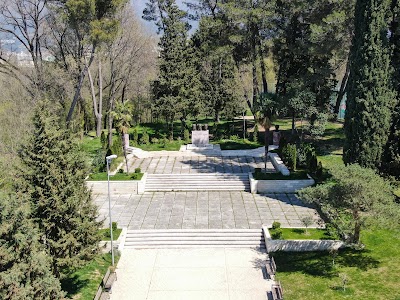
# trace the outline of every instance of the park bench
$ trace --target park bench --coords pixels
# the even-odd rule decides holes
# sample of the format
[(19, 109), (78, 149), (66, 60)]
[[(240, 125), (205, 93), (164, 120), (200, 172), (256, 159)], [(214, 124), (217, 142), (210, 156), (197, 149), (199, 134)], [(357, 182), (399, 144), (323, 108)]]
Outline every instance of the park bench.
[(268, 260), (267, 261), (265, 265), (265, 279), (272, 279), (276, 272), (276, 265), (274, 260), (273, 257)]
[(105, 274), (94, 298), (94, 300), (106, 300), (110, 299), (109, 293), (111, 292), (112, 285), (115, 280), (117, 280), (117, 276), (115, 271), (111, 271), (108, 267), (106, 274)]
[(271, 288), (271, 292), (272, 300), (283, 300), (283, 291), (281, 286), (279, 282), (277, 284), (273, 284)]

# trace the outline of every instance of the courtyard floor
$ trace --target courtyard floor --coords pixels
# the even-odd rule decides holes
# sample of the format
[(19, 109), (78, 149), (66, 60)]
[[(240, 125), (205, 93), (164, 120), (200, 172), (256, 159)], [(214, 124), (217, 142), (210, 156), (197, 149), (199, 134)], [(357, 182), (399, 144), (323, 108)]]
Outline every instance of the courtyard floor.
[[(131, 194), (111, 195), (112, 216), (113, 221), (117, 222), (119, 227), (125, 227), (136, 230), (141, 229), (228, 229), (232, 228), (245, 229), (255, 229), (270, 224), (274, 221), (280, 222), (283, 227), (303, 227), (300, 218), (309, 215), (313, 217), (314, 223), (313, 227), (318, 227), (320, 217), (314, 208), (301, 202), (294, 194), (271, 194), (263, 195), (244, 192), (218, 192), (210, 191), (208, 192), (148, 192), (139, 195)], [(104, 221), (105, 228), (109, 223), (108, 199), (106, 195), (94, 195), (94, 201), (99, 208), (100, 219)]]

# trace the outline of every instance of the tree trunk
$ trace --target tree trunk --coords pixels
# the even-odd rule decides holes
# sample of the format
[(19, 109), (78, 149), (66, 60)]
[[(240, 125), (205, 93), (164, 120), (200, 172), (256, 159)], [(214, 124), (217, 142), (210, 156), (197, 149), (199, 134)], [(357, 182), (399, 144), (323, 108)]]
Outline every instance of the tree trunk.
[(350, 65), (348, 60), (346, 67), (346, 70), (343, 78), (341, 84), (340, 88), (336, 102), (334, 110), (335, 115), (337, 116), (339, 112), (340, 106), (341, 103), (345, 93), (348, 80), (350, 73)]
[[(263, 93), (267, 93), (268, 91), (268, 85), (266, 77), (266, 70), (263, 53), (262, 46), (259, 34), (258, 35), (257, 33), (258, 48), (259, 52), (260, 66), (262, 75)], [(258, 29), (257, 32), (258, 33)]]
[(110, 65), (111, 73), (111, 84), (109, 102), (108, 122), (108, 147), (111, 148), (112, 144), (112, 131), (113, 119), (112, 112), (114, 108), (115, 95), (116, 91), (115, 79), (114, 64), (112, 60), (111, 63), (111, 67)]
[(292, 114), (292, 123), (291, 130), (291, 134), (294, 135), (295, 131), (295, 113), (293, 109)]
[(96, 116), (97, 122), (96, 135), (97, 133), (99, 137), (101, 135), (102, 127), (102, 111), (103, 89), (102, 70), (101, 61), (99, 58), (99, 96), (98, 111), (98, 115)]
[(123, 145), (124, 156), (125, 160), (127, 173), (129, 174), (129, 168), (127, 156), (127, 147), (130, 145), (127, 145), (125, 136), (126, 134), (127, 133), (122, 133)]
[(92, 63), (94, 58), (94, 54), (96, 49), (96, 45), (93, 45), (91, 54), (88, 65), (87, 63), (84, 68), (80, 74), (74, 97), (69, 110), (66, 121), (68, 126), (70, 122), (71, 121), (74, 110), (80, 95), (84, 80), (89, 67)]
[(360, 242), (361, 223), (360, 220), (359, 212), (358, 210), (354, 210), (356, 211), (353, 211), (353, 218), (355, 222), (354, 226), (354, 230), (353, 234), (352, 241), (354, 244), (359, 244)]
[(99, 101), (97, 104), (96, 94), (95, 92), (93, 79), (89, 68), (88, 71), (88, 77), (90, 85), (91, 93), (92, 97), (94, 114), (96, 119), (96, 135), (98, 138), (101, 134), (102, 116), (101, 111), (102, 113), (102, 87), (101, 68), (101, 64), (99, 61)]
[[(270, 130), (268, 126), (266, 126), (265, 129), (265, 155), (264, 160), (265, 170), (265, 174), (267, 171), (267, 163), (269, 143), (269, 136)], [(257, 124), (256, 125), (257, 127)]]

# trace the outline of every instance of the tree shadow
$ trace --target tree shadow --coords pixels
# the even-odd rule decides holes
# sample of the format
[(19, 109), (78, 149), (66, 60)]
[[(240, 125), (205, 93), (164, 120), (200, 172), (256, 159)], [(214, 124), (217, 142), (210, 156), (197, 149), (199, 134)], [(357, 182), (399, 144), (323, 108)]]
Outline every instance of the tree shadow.
[[(337, 276), (337, 271), (332, 262), (332, 257), (328, 251), (321, 251), (319, 252), (277, 252), (272, 254), (276, 262), (278, 272), (299, 272), (314, 276), (330, 278)], [(364, 271), (373, 268), (377, 268), (380, 262), (371, 256), (369, 250), (356, 250), (348, 248), (339, 250), (339, 254), (335, 259), (335, 264), (345, 267), (354, 267)]]
[(67, 292), (67, 298), (71, 298), (74, 295), (78, 294), (83, 287), (87, 286), (90, 280), (86, 279), (80, 279), (80, 275), (74, 275), (72, 276), (61, 280), (61, 287), (63, 291)]

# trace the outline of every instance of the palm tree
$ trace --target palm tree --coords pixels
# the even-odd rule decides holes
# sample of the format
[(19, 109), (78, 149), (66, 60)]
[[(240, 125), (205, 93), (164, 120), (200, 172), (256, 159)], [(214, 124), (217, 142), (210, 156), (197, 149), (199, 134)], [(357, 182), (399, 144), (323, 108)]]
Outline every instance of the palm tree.
[(121, 135), (123, 147), (124, 154), (126, 165), (127, 173), (129, 173), (129, 170), (127, 156), (127, 147), (130, 146), (126, 144), (126, 140), (125, 135), (128, 134), (129, 129), (131, 125), (132, 117), (132, 104), (128, 101), (124, 101), (126, 102), (121, 102), (117, 103), (112, 115), (114, 119), (114, 125), (117, 130), (117, 132)]

